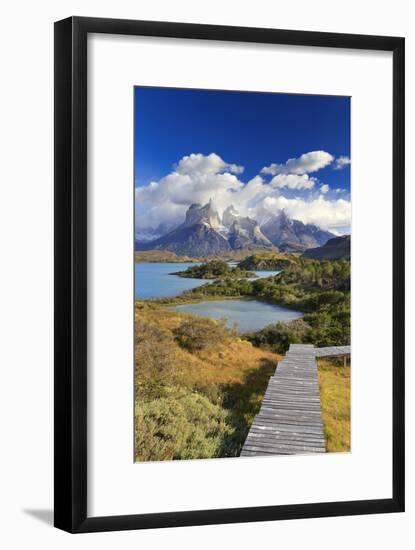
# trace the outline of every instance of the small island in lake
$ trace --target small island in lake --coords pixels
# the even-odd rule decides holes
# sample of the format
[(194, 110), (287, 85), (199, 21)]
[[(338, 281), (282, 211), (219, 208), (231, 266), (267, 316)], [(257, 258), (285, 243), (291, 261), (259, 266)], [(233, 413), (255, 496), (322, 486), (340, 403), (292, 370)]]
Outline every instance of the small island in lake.
[(215, 279), (230, 278), (234, 279), (251, 278), (257, 277), (255, 272), (242, 269), (238, 266), (234, 267), (230, 266), (227, 262), (220, 260), (211, 260), (206, 263), (189, 267), (186, 270), (172, 273), (172, 275), (177, 275), (185, 278), (208, 279)]
[(254, 270), (260, 270), (267, 271), (282, 270), (293, 264), (295, 262), (296, 256), (292, 255), (265, 251), (267, 252), (257, 252), (244, 258), (238, 265), (239, 269)]

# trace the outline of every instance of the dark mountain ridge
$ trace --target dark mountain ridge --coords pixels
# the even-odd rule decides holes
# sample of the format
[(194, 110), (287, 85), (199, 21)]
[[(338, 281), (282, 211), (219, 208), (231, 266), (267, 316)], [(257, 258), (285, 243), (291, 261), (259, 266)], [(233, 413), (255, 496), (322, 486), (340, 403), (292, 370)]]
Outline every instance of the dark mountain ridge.
[(350, 235), (346, 235), (333, 238), (327, 241), (323, 246), (306, 250), (303, 254), (303, 257), (320, 260), (338, 260), (343, 259), (350, 260), (351, 256), (351, 240)]

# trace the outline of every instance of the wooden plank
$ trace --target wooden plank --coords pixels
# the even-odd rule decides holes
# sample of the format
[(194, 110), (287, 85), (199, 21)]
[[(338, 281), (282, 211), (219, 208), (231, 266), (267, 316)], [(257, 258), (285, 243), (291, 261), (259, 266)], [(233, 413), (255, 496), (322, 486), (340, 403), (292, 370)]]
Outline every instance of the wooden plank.
[(282, 405), (286, 404), (289, 405), (293, 405), (298, 404), (296, 405), (304, 406), (308, 405), (315, 409), (316, 405), (319, 411), (320, 409), (320, 403), (318, 399), (316, 400), (315, 396), (309, 396), (311, 397), (305, 396), (304, 398), (295, 396), (290, 400), (290, 396), (283, 397), (278, 395), (267, 394), (269, 395), (264, 396), (262, 403), (264, 404), (267, 402), (275, 404), (278, 403)]
[(297, 404), (302, 406), (306, 405), (310, 405), (312, 407), (318, 406), (318, 410), (320, 410), (320, 400), (316, 398), (314, 394), (301, 396), (286, 396), (275, 394), (266, 394), (263, 399), (263, 403), (267, 401), (274, 403), (279, 403), (284, 404), (293, 405)]
[(291, 454), (314, 453), (324, 453), (326, 448), (320, 447), (311, 447), (295, 446), (280, 444), (276, 444), (272, 446), (258, 445), (252, 445), (248, 444), (244, 445), (244, 449), (255, 451), (268, 450), (274, 454), (281, 454), (278, 452), (283, 451), (290, 452)]
[(286, 404), (291, 405), (308, 406), (312, 408), (316, 408), (320, 411), (320, 401), (314, 397), (309, 396), (305, 396), (301, 398), (297, 396), (290, 398), (290, 396), (272, 395), (266, 395), (263, 399), (263, 403), (269, 402), (270, 403), (278, 403), (282, 405)]
[(275, 437), (265, 437), (254, 436), (250, 435), (246, 440), (245, 445), (254, 444), (257, 442), (263, 442), (271, 444), (275, 444), (276, 442), (285, 444), (289, 445), (298, 446), (316, 447), (325, 448), (325, 441), (316, 439), (294, 438), (286, 438), (281, 436)]
[(261, 433), (253, 431), (250, 431), (246, 441), (247, 443), (249, 442), (262, 441), (275, 443), (276, 439), (280, 442), (285, 442), (294, 444), (299, 443), (309, 446), (319, 446), (325, 447), (325, 442), (324, 438), (316, 436), (314, 437), (307, 436), (303, 434), (289, 435), (277, 432), (278, 438), (275, 437), (276, 433)]
[(301, 421), (294, 421), (290, 420), (284, 421), (279, 420), (277, 424), (274, 419), (261, 418), (261, 424), (256, 424), (256, 426), (275, 427), (282, 430), (285, 428), (291, 428), (296, 431), (301, 431), (305, 433), (309, 431), (312, 431), (321, 435), (323, 426), (320, 424), (305, 424)]
[(272, 424), (268, 424), (262, 423), (261, 425), (253, 424), (251, 428), (252, 431), (258, 431), (265, 432), (294, 434), (301, 433), (305, 435), (316, 436), (321, 437), (321, 433), (319, 429), (314, 428), (305, 426), (299, 426), (288, 424), (277, 424), (279, 425)]
[(313, 422), (317, 421), (321, 423), (321, 415), (315, 411), (301, 410), (278, 408), (271, 407), (265, 404), (261, 409), (256, 418), (266, 417), (271, 419), (286, 418), (287, 420), (291, 418), (294, 419), (299, 419), (302, 421), (306, 421), (308, 420)]
[(321, 416), (320, 411), (315, 412), (315, 411), (304, 410), (292, 408), (286, 408), (281, 406), (277, 406), (269, 407), (266, 403), (261, 409), (259, 414), (263, 413), (268, 416), (273, 417), (277, 417), (282, 415), (286, 415), (288, 417), (304, 417), (304, 419), (316, 420), (320, 420)]
[(269, 451), (273, 451), (279, 454), (279, 451), (284, 451), (294, 453), (304, 452), (315, 453), (325, 453), (325, 445), (318, 445), (314, 446), (310, 445), (305, 445), (301, 443), (296, 443), (280, 441), (276, 445), (275, 441), (270, 443), (265, 443), (261, 441), (247, 441), (244, 447), (248, 450), (252, 450), (259, 449)]
[(325, 447), (310, 447), (296, 446), (286, 445), (282, 444), (275, 446), (248, 445), (246, 447), (247, 450), (256, 451), (261, 450), (270, 452), (277, 455), (282, 453), (297, 454), (304, 454), (325, 453)]
[(289, 430), (283, 430), (284, 426), (282, 427), (278, 426), (274, 427), (268, 427), (271, 429), (264, 429), (260, 426), (252, 426), (252, 427), (248, 435), (252, 433), (260, 435), (261, 434), (269, 435), (271, 436), (278, 435), (282, 437), (291, 437), (296, 438), (300, 436), (312, 439), (320, 439), (324, 440), (324, 437), (317, 430), (313, 431), (307, 431), (300, 428)]
[(256, 425), (272, 425), (276, 426), (279, 425), (306, 426), (312, 428), (321, 429), (323, 425), (318, 418), (314, 420), (312, 419), (307, 420), (307, 417), (303, 415), (302, 416), (298, 415), (293, 416), (293, 415), (288, 416), (283, 414), (273, 415), (262, 414), (258, 416), (256, 421)]
[[(275, 456), (275, 452), (266, 451), (268, 450), (261, 451), (255, 450), (257, 451), (252, 451), (244, 449), (242, 449), (240, 456), (243, 457), (252, 457), (261, 456), (266, 457)], [(278, 451), (278, 455), (290, 455), (294, 453), (284, 452), (280, 451), (279, 453)]]

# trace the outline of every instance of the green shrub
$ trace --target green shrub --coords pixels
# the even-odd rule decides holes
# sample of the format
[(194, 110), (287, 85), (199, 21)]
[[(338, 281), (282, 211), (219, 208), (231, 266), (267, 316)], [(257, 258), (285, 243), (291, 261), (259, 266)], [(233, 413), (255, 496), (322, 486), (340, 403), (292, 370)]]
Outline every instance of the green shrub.
[(136, 320), (135, 335), (135, 381), (137, 396), (150, 398), (150, 397), (162, 394), (163, 386), (173, 383), (180, 368), (175, 341), (171, 331), (161, 328), (157, 324), (138, 319), (140, 320)]
[(221, 456), (221, 449), (224, 439), (230, 435), (233, 430), (229, 421), (229, 413), (217, 405), (212, 404), (205, 396), (193, 393), (182, 394), (179, 398), (172, 389), (172, 395), (147, 402), (136, 402), (135, 425), (136, 438), (135, 445), (137, 461), (152, 461), (209, 458)]
[(222, 260), (212, 260), (197, 266), (190, 266), (185, 271), (181, 271), (174, 273), (174, 274), (187, 278), (214, 279), (229, 278), (241, 278), (254, 277), (256, 276), (254, 272), (243, 270), (238, 267), (232, 267), (226, 262)]
[(309, 341), (310, 335), (310, 326), (301, 319), (298, 319), (287, 323), (281, 322), (272, 325), (268, 325), (258, 332), (245, 334), (244, 337), (251, 341), (254, 345), (267, 348), (278, 353), (284, 354), (289, 348), (290, 344), (295, 343), (303, 343)]
[(225, 323), (221, 321), (215, 321), (209, 318), (195, 317), (191, 318), (186, 318), (173, 332), (176, 339), (180, 346), (191, 352), (200, 351), (217, 345), (224, 342), (230, 332), (226, 328)]

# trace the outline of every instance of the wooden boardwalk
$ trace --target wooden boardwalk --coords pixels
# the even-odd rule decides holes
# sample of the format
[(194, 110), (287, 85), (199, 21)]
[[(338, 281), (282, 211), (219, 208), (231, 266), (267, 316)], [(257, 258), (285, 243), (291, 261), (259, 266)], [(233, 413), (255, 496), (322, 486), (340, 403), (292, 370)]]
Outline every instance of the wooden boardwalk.
[(329, 357), (350, 354), (350, 347), (336, 348), (321, 348), (317, 349), (311, 344), (291, 344), (289, 350), (270, 379), (261, 407), (260, 411), (254, 420), (242, 449), (241, 456), (262, 456), (319, 453), (325, 453), (325, 441), (320, 406), (320, 396), (316, 357)]

